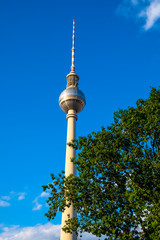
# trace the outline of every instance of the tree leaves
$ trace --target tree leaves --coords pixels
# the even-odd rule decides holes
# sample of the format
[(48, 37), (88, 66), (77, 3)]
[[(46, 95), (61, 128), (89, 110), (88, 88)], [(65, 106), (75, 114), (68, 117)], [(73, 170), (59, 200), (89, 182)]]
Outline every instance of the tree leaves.
[(67, 219), (65, 231), (84, 231), (89, 232), (99, 237), (104, 234), (107, 239), (153, 239), (157, 240), (160, 239), (160, 202), (159, 198), (160, 188), (160, 90), (152, 88), (149, 99), (145, 100), (139, 99), (136, 104), (136, 108), (130, 107), (126, 110), (120, 110), (114, 113), (114, 123), (106, 129), (103, 127), (99, 132), (93, 132), (86, 137), (80, 137), (77, 141), (73, 141), (70, 145), (78, 150), (78, 158), (71, 160), (77, 165), (78, 175), (76, 176), (71, 175), (65, 179), (63, 171), (58, 177), (52, 176), (52, 183), (42, 187), (44, 191), (48, 189), (51, 193), (48, 200), (49, 210), (46, 215), (50, 221), (56, 216), (57, 211), (62, 211), (72, 203), (79, 216), (75, 219)]

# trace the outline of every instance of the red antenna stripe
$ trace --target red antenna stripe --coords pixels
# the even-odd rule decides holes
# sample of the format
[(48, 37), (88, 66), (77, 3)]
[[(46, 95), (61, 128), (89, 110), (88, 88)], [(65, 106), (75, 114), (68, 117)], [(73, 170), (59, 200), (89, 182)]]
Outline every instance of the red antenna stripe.
[(72, 43), (72, 59), (71, 72), (75, 72), (74, 59), (74, 55), (75, 51), (74, 47), (75, 43), (74, 45), (75, 35), (75, 19), (73, 19), (73, 30)]

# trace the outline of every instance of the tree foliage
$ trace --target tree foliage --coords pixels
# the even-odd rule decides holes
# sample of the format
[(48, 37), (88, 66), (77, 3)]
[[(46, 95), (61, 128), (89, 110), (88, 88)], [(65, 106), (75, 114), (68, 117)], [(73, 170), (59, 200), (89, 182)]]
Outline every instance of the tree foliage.
[(78, 172), (77, 176), (71, 175), (66, 179), (63, 172), (56, 178), (52, 173), (52, 183), (42, 187), (51, 191), (48, 199), (49, 209), (46, 215), (50, 221), (56, 216), (57, 211), (62, 211), (72, 203), (78, 214), (77, 218), (71, 219), (69, 218), (64, 229), (67, 232), (78, 231), (91, 233), (99, 237), (105, 234), (107, 240), (121, 239), (149, 239), (160, 240), (160, 137), (160, 89), (152, 88), (148, 100), (139, 99), (136, 104), (136, 107), (130, 107), (126, 110), (120, 110), (114, 113), (114, 121), (112, 125), (97, 132), (93, 132), (86, 137), (81, 137), (76, 141), (69, 144), (78, 150), (78, 154), (77, 159), (71, 160), (76, 164)]

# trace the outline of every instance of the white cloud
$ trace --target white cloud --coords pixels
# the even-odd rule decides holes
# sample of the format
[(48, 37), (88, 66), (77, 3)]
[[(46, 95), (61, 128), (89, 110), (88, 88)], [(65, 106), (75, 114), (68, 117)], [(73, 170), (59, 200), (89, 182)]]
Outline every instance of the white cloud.
[[(0, 240), (42, 240), (59, 240), (60, 236), (60, 225), (54, 225), (50, 223), (49, 223), (42, 225), (43, 224), (39, 224), (35, 226), (31, 227), (26, 227), (22, 228), (19, 226), (4, 227), (2, 233), (0, 233)], [(99, 238), (93, 236), (93, 235), (86, 233), (84, 233), (82, 239), (89, 240), (98, 240)], [(100, 238), (101, 240), (105, 238)]]
[(19, 197), (18, 196), (18, 200), (22, 200), (26, 198), (25, 197), (26, 193), (24, 192), (18, 193)]
[(10, 195), (5, 196), (1, 196), (1, 198), (8, 200), (10, 200), (14, 198), (18, 198), (19, 201), (19, 197), (21, 200), (21, 198), (23, 199), (26, 197), (23, 197), (27, 194), (24, 192), (18, 192), (12, 191), (8, 194)]
[(42, 192), (40, 196), (41, 197), (49, 197), (50, 193), (49, 195), (49, 192)]
[(9, 200), (12, 198), (9, 196), (2, 196), (1, 198), (8, 201)]
[[(100, 237), (97, 238), (96, 236), (95, 236), (89, 233), (85, 233), (83, 234), (82, 235), (82, 240), (100, 240), (98, 239), (103, 240), (105, 239), (105, 237), (98, 238)], [(80, 239), (81, 239), (81, 238), (80, 237)]]
[(131, 2), (133, 5), (137, 5), (139, 1), (137, 0), (131, 0)]
[(39, 196), (37, 197), (33, 200), (34, 206), (32, 210), (35, 211), (37, 211), (41, 209), (42, 208), (42, 204), (39, 204), (38, 199), (41, 197)]
[(41, 194), (36, 197), (33, 201), (33, 202), (35, 205), (32, 210), (35, 211), (41, 210), (42, 206), (43, 206), (42, 203), (40, 205), (39, 200), (40, 202), (42, 198), (46, 198), (49, 197), (50, 193), (49, 195), (49, 192), (42, 192)]
[[(17, 198), (15, 199), (21, 200), (25, 199), (25, 197), (27, 193), (25, 192), (16, 192), (12, 191), (8, 194), (10, 195), (2, 196), (0, 197), (2, 202), (3, 200), (7, 201)], [(10, 206), (10, 203), (9, 204)]]
[(144, 29), (147, 30), (153, 27), (157, 21), (160, 17), (160, 0), (153, 0), (149, 3), (151, 4), (145, 8), (145, 9), (140, 12), (139, 17), (145, 18), (146, 24), (145, 22)]
[(40, 196), (37, 197), (33, 200), (34, 206), (32, 210), (33, 211), (37, 211), (41, 210), (42, 206), (42, 204), (39, 204), (38, 200)]
[(145, 22), (143, 27), (146, 31), (152, 28), (153, 28), (160, 18), (160, 0), (123, 0), (119, 5), (116, 12), (127, 17), (133, 17), (131, 18), (141, 19)]
[(10, 195), (15, 195), (17, 193), (14, 191), (10, 191)]
[(41, 210), (42, 206), (42, 204), (40, 204), (37, 202), (36, 201), (35, 205), (32, 210), (35, 211)]
[(11, 205), (11, 203), (7, 201), (12, 201), (10, 200), (17, 198), (15, 199), (21, 200), (25, 199), (25, 197), (26, 193), (24, 192), (17, 192), (17, 193), (13, 191), (12, 191), (8, 194), (10, 195), (1, 196), (0, 199), (0, 207), (6, 207)]
[(0, 207), (6, 207), (10, 206), (10, 203), (6, 201), (0, 200)]
[(50, 223), (46, 223), (48, 224), (42, 225), (40, 224), (33, 227), (28, 227), (20, 228), (19, 226), (15, 226), (7, 227), (3, 228), (3, 232), (0, 235), (0, 240), (34, 240), (57, 240), (59, 239), (60, 231), (60, 225), (54, 225)]

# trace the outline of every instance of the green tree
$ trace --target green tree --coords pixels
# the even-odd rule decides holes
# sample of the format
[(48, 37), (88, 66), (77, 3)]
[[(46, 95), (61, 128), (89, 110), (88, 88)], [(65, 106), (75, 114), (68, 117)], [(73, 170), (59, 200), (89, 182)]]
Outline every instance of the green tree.
[(78, 217), (73, 219), (68, 218), (64, 230), (67, 232), (78, 231), (91, 233), (99, 237), (105, 234), (107, 240), (121, 239), (149, 239), (160, 240), (160, 137), (160, 89), (152, 88), (148, 100), (139, 99), (136, 104), (136, 107), (130, 107), (126, 110), (120, 110), (114, 113), (114, 123), (106, 129), (104, 128), (97, 132), (93, 132), (86, 137), (81, 137), (76, 141), (69, 144), (78, 150), (78, 154), (77, 159), (71, 160), (76, 164), (78, 172), (77, 176), (71, 175), (65, 179), (63, 171), (57, 178), (51, 173), (52, 182), (46, 186), (42, 186), (44, 190), (50, 190), (50, 196), (47, 201), (49, 205), (49, 209), (46, 215), (50, 221), (56, 216), (57, 211), (62, 211), (72, 203), (78, 214)]

